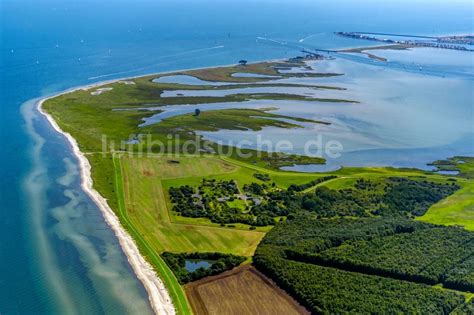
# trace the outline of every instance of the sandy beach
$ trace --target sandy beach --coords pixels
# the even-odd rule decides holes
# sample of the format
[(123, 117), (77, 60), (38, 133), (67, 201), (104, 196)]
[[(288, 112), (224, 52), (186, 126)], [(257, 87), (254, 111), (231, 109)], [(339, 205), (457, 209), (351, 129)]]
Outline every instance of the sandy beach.
[(164, 284), (154, 271), (152, 267), (144, 258), (140, 253), (138, 248), (132, 238), (121, 225), (119, 220), (104, 198), (93, 188), (93, 183), (91, 175), (91, 167), (89, 162), (82, 152), (80, 151), (76, 141), (70, 134), (63, 131), (52, 117), (42, 109), (42, 104), (48, 99), (82, 89), (88, 90), (108, 83), (114, 82), (119, 80), (104, 82), (73, 89), (39, 100), (36, 105), (39, 112), (44, 115), (55, 131), (63, 135), (68, 140), (74, 154), (77, 158), (80, 166), (81, 182), (81, 187), (90, 197), (99, 208), (105, 220), (115, 234), (127, 258), (137, 277), (143, 284), (148, 294), (151, 307), (156, 314), (162, 314), (166, 315), (175, 314), (176, 311), (169, 294)]
[[(81, 176), (81, 187), (92, 200), (99, 208), (106, 222), (111, 228), (118, 239), (121, 247), (134, 271), (137, 277), (143, 284), (148, 294), (149, 300), (152, 308), (156, 314), (176, 314), (176, 310), (173, 304), (170, 296), (164, 284), (155, 272), (152, 267), (144, 258), (140, 253), (133, 239), (121, 225), (119, 219), (103, 197), (93, 187), (93, 181), (91, 175), (91, 165), (85, 156), (80, 150), (76, 140), (68, 133), (63, 131), (56, 122), (52, 116), (45, 112), (42, 108), (42, 104), (49, 99), (80, 90), (92, 91), (102, 86), (122, 81), (128, 82), (134, 79), (146, 76), (159, 75), (167, 75), (180, 72), (203, 69), (209, 69), (221, 67), (232, 66), (232, 64), (209, 67), (201, 67), (170, 71), (125, 77), (103, 81), (69, 89), (59, 93), (38, 100), (35, 107), (48, 121), (55, 131), (61, 134), (66, 138), (72, 149), (73, 154), (77, 157), (79, 164)], [(267, 62), (275, 62), (285, 60), (283, 59), (275, 59), (271, 60), (264, 60)], [(265, 62), (263, 60), (255, 62)]]
[[(80, 90), (91, 90), (109, 84), (121, 81), (127, 81), (145, 76), (156, 75), (166, 75), (186, 71), (204, 69), (201, 67), (193, 68), (140, 75), (124, 77), (103, 81), (69, 89), (59, 93), (38, 100), (35, 107), (48, 121), (55, 131), (61, 134), (66, 138), (72, 149), (73, 154), (77, 157), (79, 164), (81, 176), (81, 187), (92, 200), (99, 208), (106, 222), (111, 228), (118, 239), (121, 247), (138, 279), (142, 282), (148, 294), (151, 307), (156, 314), (176, 314), (176, 310), (173, 304), (170, 296), (164, 284), (155, 272), (152, 267), (144, 258), (140, 253), (133, 239), (122, 226), (118, 218), (108, 204), (106, 199), (101, 196), (93, 187), (93, 183), (91, 175), (91, 167), (89, 162), (85, 156), (80, 150), (76, 141), (70, 134), (63, 131), (56, 122), (52, 116), (45, 112), (42, 108), (42, 104), (49, 99)], [(204, 68), (215, 68), (229, 66), (231, 64)], [(283, 59), (269, 60), (272, 61), (279, 61)]]

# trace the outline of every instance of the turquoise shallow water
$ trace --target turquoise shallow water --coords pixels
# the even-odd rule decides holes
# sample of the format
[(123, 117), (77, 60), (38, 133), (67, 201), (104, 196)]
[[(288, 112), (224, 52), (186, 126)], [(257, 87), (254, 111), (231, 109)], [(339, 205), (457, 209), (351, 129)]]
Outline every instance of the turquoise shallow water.
[[(291, 45), (283, 45), (278, 42), (299, 43), (313, 47), (328, 48), (358, 46), (362, 43), (333, 36), (331, 32), (345, 30), (438, 34), (472, 32), (473, 19), (472, 6), (468, 0), (428, 6), (426, 1), (389, 1), (382, 7), (375, 1), (300, 1), (261, 0), (257, 1), (140, 1), (4, 0), (0, 4), (0, 135), (2, 143), (0, 178), (0, 314), (55, 313), (80, 313), (95, 314), (146, 313), (150, 311), (144, 289), (133, 274), (114, 236), (108, 228), (98, 210), (80, 189), (76, 162), (63, 138), (57, 135), (33, 109), (30, 100), (79, 85), (130, 75), (233, 63), (240, 59), (259, 60), (294, 56), (298, 51)], [(271, 40), (257, 40), (260, 36)]]

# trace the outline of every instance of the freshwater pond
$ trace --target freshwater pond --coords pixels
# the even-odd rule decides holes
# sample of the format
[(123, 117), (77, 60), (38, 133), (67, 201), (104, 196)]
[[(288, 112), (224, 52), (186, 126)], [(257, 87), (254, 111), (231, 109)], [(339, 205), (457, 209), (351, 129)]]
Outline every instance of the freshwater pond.
[(185, 269), (189, 272), (193, 272), (200, 268), (208, 269), (209, 268), (215, 263), (215, 261), (209, 260), (191, 259), (187, 259), (185, 262)]

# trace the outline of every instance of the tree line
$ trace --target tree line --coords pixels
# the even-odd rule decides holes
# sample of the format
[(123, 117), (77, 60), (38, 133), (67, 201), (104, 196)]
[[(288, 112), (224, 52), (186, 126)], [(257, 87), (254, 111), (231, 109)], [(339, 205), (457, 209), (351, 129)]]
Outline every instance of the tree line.
[(447, 287), (446, 279), (456, 279), (455, 275), (465, 280), (472, 276), (472, 257), (474, 233), (454, 227), (442, 227), (401, 217), (334, 218), (322, 219), (308, 212), (296, 215), (277, 225), (266, 235), (258, 247), (254, 259), (255, 266), (276, 282), (313, 313), (440, 313), (447, 314), (464, 303), (464, 298), (461, 294), (432, 288), (431, 285), (440, 281)]

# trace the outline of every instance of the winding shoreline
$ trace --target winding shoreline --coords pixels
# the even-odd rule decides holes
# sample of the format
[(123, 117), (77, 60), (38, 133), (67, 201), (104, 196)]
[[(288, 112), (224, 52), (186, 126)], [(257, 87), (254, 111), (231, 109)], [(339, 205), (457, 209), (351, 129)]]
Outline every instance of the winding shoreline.
[[(52, 116), (44, 111), (42, 107), (43, 103), (50, 99), (80, 90), (88, 90), (99, 87), (104, 85), (148, 76), (173, 74), (179, 72), (232, 66), (232, 64), (207, 67), (200, 67), (185, 69), (151, 73), (105, 80), (85, 85), (64, 90), (61, 92), (41, 98), (35, 102), (34, 107), (48, 122), (55, 131), (65, 137), (71, 147), (73, 155), (77, 158), (79, 165), (81, 181), (81, 187), (84, 191), (98, 207), (106, 223), (112, 230), (119, 241), (120, 246), (139, 281), (142, 283), (147, 292), (149, 301), (153, 311), (157, 314), (170, 315), (176, 314), (176, 309), (169, 293), (164, 283), (158, 276), (152, 267), (141, 254), (134, 240), (121, 224), (119, 219), (115, 213), (108, 204), (106, 199), (97, 191), (93, 188), (93, 182), (91, 174), (91, 166), (84, 154), (80, 150), (77, 141), (68, 133), (62, 130)], [(256, 61), (254, 62), (265, 62), (280, 61), (285, 59), (279, 59)]]
[[(136, 276), (140, 280), (148, 294), (148, 298), (153, 311), (157, 314), (162, 314), (167, 315), (176, 314), (176, 310), (174, 306), (168, 291), (163, 282), (158, 276), (151, 266), (140, 253), (138, 248), (133, 239), (124, 228), (121, 224), (117, 216), (108, 204), (106, 199), (99, 194), (93, 187), (93, 182), (91, 174), (91, 165), (85, 156), (80, 150), (76, 140), (70, 134), (63, 131), (56, 122), (53, 117), (44, 111), (42, 107), (43, 103), (52, 98), (79, 90), (84, 89), (88, 89), (107, 84), (107, 81), (72, 89), (41, 99), (35, 104), (35, 108), (45, 117), (54, 130), (66, 138), (72, 149), (73, 154), (77, 159), (79, 163), (81, 182), (81, 187), (85, 192), (99, 208), (106, 222), (113, 231), (119, 241), (121, 247)], [(110, 82), (120, 81), (119, 79)]]
[[(84, 153), (80, 151), (77, 141), (67, 132), (63, 131), (51, 115), (44, 111), (42, 107), (43, 103), (50, 99), (77, 91), (82, 90), (89, 90), (121, 81), (131, 80), (148, 76), (158, 75), (163, 76), (187, 71), (234, 66), (236, 64), (228, 64), (208, 67), (200, 67), (151, 73), (105, 80), (72, 88), (41, 98), (35, 102), (34, 107), (48, 122), (55, 131), (65, 137), (71, 148), (73, 155), (77, 158), (79, 165), (81, 181), (81, 187), (84, 191), (98, 207), (102, 214), (106, 223), (112, 230), (119, 241), (120, 246), (133, 270), (136, 276), (143, 285), (147, 292), (149, 301), (154, 313), (168, 315), (176, 314), (176, 309), (169, 293), (164, 283), (159, 277), (152, 267), (141, 254), (135, 242), (131, 236), (121, 224), (118, 217), (108, 204), (106, 199), (93, 187), (93, 180), (91, 174), (91, 166)], [(256, 63), (265, 62), (277, 62), (285, 60), (285, 57), (271, 60), (252, 61)]]

